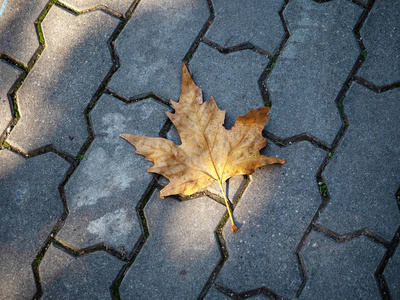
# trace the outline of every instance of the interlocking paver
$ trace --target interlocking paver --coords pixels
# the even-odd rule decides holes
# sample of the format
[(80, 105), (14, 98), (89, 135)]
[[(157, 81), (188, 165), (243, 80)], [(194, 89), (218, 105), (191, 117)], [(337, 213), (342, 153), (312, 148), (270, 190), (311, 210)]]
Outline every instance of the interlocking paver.
[(130, 97), (153, 92), (165, 98), (177, 100), (180, 94), (181, 72), (181, 62), (194, 40), (209, 17), (209, 10), (206, 1), (185, 0), (173, 1), (172, 0), (161, 2), (157, 0), (141, 1), (134, 15), (116, 40), (116, 47), (120, 56), (121, 66), (109, 83), (109, 87), (121, 94)]
[(218, 44), (224, 47), (231, 47), (242, 43), (249, 42), (271, 53), (275, 53), (284, 35), (284, 31), (281, 20), (278, 14), (283, 4), (283, 1), (273, 1), (275, 0), (256, 2), (234, 0), (230, 1), (214, 0), (213, 3), (216, 16), (205, 37)]
[(400, 81), (400, 53), (399, 49), (400, 39), (398, 20), (399, 20), (400, 2), (396, 1), (390, 2), (390, 4), (383, 1), (377, 1), (375, 5), (372, 9), (361, 31), (361, 35), (368, 54), (365, 61), (359, 70), (358, 75), (371, 82), (376, 85), (386, 85)]
[(230, 297), (218, 291), (215, 287), (211, 287), (203, 299), (206, 300), (213, 300), (217, 299), (222, 300), (227, 300), (231, 299)]
[(219, 108), (226, 111), (225, 127), (229, 128), (233, 125), (237, 117), (241, 115), (245, 115), (252, 108), (256, 109), (264, 104), (257, 82), (264, 69), (269, 61), (266, 57), (249, 50), (242, 51), (226, 54), (222, 54), (215, 49), (204, 44), (201, 44), (190, 63), (190, 70), (193, 74), (193, 78), (195, 82), (203, 91), (204, 99), (209, 99), (213, 95)]
[(40, 266), (40, 271), (44, 293), (42, 299), (110, 299), (110, 287), (115, 277), (124, 263), (106, 252), (100, 251), (83, 255), (78, 257), (74, 257), (52, 246), (50, 246), (46, 253)]
[(196, 299), (214, 268), (215, 264), (219, 261), (220, 255), (214, 231), (225, 211), (225, 207), (206, 197), (181, 202), (171, 198), (159, 199), (157, 189), (145, 209), (150, 235), (146, 243), (128, 272), (120, 288), (121, 299), (137, 299), (144, 295), (149, 299)]
[(306, 132), (330, 144), (336, 135), (341, 125), (340, 116), (335, 104), (335, 100), (345, 81), (358, 57), (360, 50), (352, 31), (360, 16), (362, 9), (349, 1), (344, 0), (321, 3), (310, 1), (297, 0), (289, 3), (284, 13), (286, 17), (291, 35), (266, 82), (269, 90), (272, 103), (271, 116), (269, 130), (280, 137), (289, 137)]
[(67, 0), (63, 2), (69, 5), (78, 10), (83, 10), (81, 9), (90, 8), (99, 5), (104, 5), (108, 7), (121, 13), (125, 13), (131, 4), (132, 4), (133, 0), (117, 0), (119, 1), (111, 0)]
[(325, 152), (307, 142), (303, 142), (283, 148), (279, 148), (273, 144), (267, 145), (266, 156), (277, 156), (288, 161), (285, 165), (275, 165), (262, 168), (253, 175), (253, 180), (247, 188), (242, 198), (234, 211), (234, 215), (241, 227), (236, 233), (231, 233), (227, 225), (224, 231), (229, 253), (229, 257), (216, 281), (221, 284), (239, 293), (264, 286), (282, 296), (288, 298), (292, 297), (301, 282), (300, 274), (295, 252), (304, 232), (321, 202), (319, 193), (315, 178), (316, 172), (323, 159)]
[(0, 88), (0, 133), (4, 131), (12, 119), (10, 104), (7, 94), (17, 78), (20, 74), (19, 70), (4, 62), (0, 60), (0, 83), (1, 81)]
[(331, 196), (331, 200), (320, 218), (319, 222), (340, 234), (344, 234), (359, 229), (366, 228), (383, 237), (390, 240), (400, 221), (400, 215), (395, 196), (400, 180), (400, 150), (399, 146), (400, 138), (400, 132), (399, 128), (400, 118), (398, 107), (400, 93), (399, 89), (379, 94), (358, 85), (353, 85), (343, 103), (350, 122), (350, 126), (335, 154), (323, 173)]
[(308, 280), (302, 293), (300, 299), (321, 299), (322, 293), (324, 299), (380, 299), (380, 292), (374, 274), (385, 251), (385, 248), (369, 240), (365, 237), (359, 237), (344, 243), (338, 243), (320, 233), (313, 232), (303, 252), (306, 271), (308, 276)]
[(48, 144), (53, 144), (70, 153), (76, 154), (86, 139), (87, 135), (86, 121), (83, 112), (95, 92), (112, 65), (110, 53), (107, 45), (107, 41), (117, 23), (118, 20), (100, 11), (93, 12), (77, 16), (53, 5), (42, 24), (47, 47), (21, 87), (18, 92), (18, 100), (20, 112), (22, 116), (10, 137), (11, 142), (26, 150), (32, 150)]
[(27, 64), (39, 46), (39, 41), (34, 23), (41, 13), (48, 1), (49, 0), (33, 0), (31, 1), (17, 0), (11, 1), (0, 1), (1, 4), (6, 3), (4, 10), (0, 17), (0, 53), (5, 53)]
[(69, 166), (66, 161), (54, 154), (46, 154), (27, 160), (16, 154), (7, 150), (1, 150), (0, 155), (0, 191), (1, 195), (0, 208), (0, 299), (31, 299), (36, 290), (32, 268), (32, 263), (43, 243), (55, 225), (63, 210), (62, 202), (57, 188)]
[(400, 279), (399, 275), (400, 265), (400, 249), (398, 245), (397, 248), (394, 254), (389, 261), (384, 273), (389, 289), (392, 299), (400, 299)]
[(119, 249), (131, 250), (141, 233), (140, 225), (136, 214), (135, 207), (151, 180), (152, 175), (144, 170), (152, 165), (141, 156), (134, 154), (135, 148), (120, 137), (120, 133), (130, 133), (157, 137), (160, 130), (166, 119), (165, 111), (168, 107), (150, 99), (128, 105), (108, 95), (104, 95), (91, 113), (96, 138), (85, 155), (79, 168), (71, 177), (66, 186), (66, 194), (71, 213), (67, 220), (58, 237), (77, 248), (84, 248), (102, 242)]

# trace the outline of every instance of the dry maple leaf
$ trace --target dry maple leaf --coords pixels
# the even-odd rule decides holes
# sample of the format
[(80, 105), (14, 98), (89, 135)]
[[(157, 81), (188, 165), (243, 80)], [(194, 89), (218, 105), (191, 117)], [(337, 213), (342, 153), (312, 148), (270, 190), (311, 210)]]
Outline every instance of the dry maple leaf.
[(253, 109), (244, 116), (238, 117), (233, 128), (228, 130), (223, 127), (225, 112), (218, 108), (214, 99), (203, 102), (201, 89), (194, 83), (184, 63), (182, 63), (182, 75), (181, 94), (178, 102), (170, 101), (176, 113), (167, 112), (168, 116), (177, 129), (182, 142), (179, 146), (169, 140), (162, 138), (154, 138), (129, 134), (119, 135), (137, 148), (136, 153), (143, 155), (148, 160), (155, 164), (146, 171), (160, 174), (169, 179), (170, 183), (161, 190), (160, 197), (177, 194), (190, 195), (214, 182), (218, 183), (223, 194), (231, 222), (233, 232), (237, 231), (223, 186), (226, 180), (235, 175), (252, 174), (256, 168), (266, 165), (278, 163), (282, 164), (287, 161), (261, 155), (258, 151), (267, 145), (267, 139), (261, 136), (262, 131), (269, 118), (270, 108), (262, 107), (256, 110)]

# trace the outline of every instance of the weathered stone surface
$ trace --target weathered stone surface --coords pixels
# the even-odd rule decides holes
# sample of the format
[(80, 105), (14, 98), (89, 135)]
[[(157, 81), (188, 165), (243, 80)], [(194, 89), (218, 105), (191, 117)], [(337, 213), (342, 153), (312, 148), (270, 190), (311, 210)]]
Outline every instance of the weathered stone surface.
[(71, 212), (64, 226), (58, 235), (59, 238), (78, 248), (86, 247), (102, 242), (121, 250), (130, 251), (141, 234), (141, 230), (135, 207), (151, 180), (152, 175), (146, 171), (152, 164), (139, 155), (134, 153), (135, 148), (120, 137), (120, 133), (129, 133), (157, 137), (160, 130), (166, 119), (165, 111), (168, 107), (150, 99), (128, 105), (108, 95), (103, 95), (91, 114), (96, 137), (78, 168), (71, 177), (66, 186), (67, 199)]
[(366, 228), (383, 237), (390, 240), (400, 221), (400, 215), (395, 196), (400, 180), (400, 132), (399, 128), (400, 118), (398, 107), (400, 90), (395, 90), (380, 94), (375, 93), (358, 85), (353, 85), (344, 101), (344, 108), (349, 120), (350, 126), (338, 148), (323, 174), (327, 184), (331, 199), (326, 209), (321, 216), (319, 222), (340, 234), (344, 234), (359, 229)]
[(231, 299), (231, 298), (224, 294), (220, 292), (213, 286), (209, 289), (209, 291), (208, 292), (203, 299), (206, 300), (216, 300), (214, 299), (223, 300), (227, 300)]
[(79, 10), (96, 6), (97, 5), (104, 5), (112, 9), (121, 13), (125, 13), (133, 1), (131, 0), (117, 0), (119, 1), (111, 0), (67, 0), (63, 2), (71, 6), (76, 9)]
[[(48, 3), (48, 0), (33, 0), (31, 1), (17, 0), (7, 1), (3, 12), (0, 17), (0, 53), (6, 53), (15, 58), (27, 64), (36, 50), (39, 46), (39, 42), (34, 23), (47, 3)], [(1, 0), (1, 4), (5, 3)]]
[(338, 243), (320, 233), (312, 232), (311, 237), (303, 251), (304, 262), (308, 278), (306, 285), (301, 294), (300, 299), (380, 299), (380, 292), (374, 274), (385, 251), (384, 247), (371, 241), (365, 237), (360, 237), (344, 243)]
[(267, 58), (249, 50), (225, 54), (220, 53), (216, 50), (204, 44), (201, 44), (190, 63), (190, 70), (193, 76), (195, 83), (202, 89), (204, 99), (207, 100), (213, 95), (219, 108), (227, 111), (225, 121), (225, 125), (228, 129), (232, 127), (238, 116), (244, 115), (253, 108), (256, 109), (264, 105), (264, 103), (257, 82), (268, 62)]
[(63, 210), (60, 196), (57, 188), (69, 166), (64, 160), (54, 154), (46, 154), (27, 160), (7, 150), (1, 150), (0, 155), (0, 211), (1, 215), (0, 222), (0, 291), (1, 299), (31, 299), (36, 291), (32, 268), (32, 263), (45, 240), (55, 225)]
[(121, 33), (116, 41), (116, 45), (121, 61), (121, 66), (109, 83), (109, 87), (128, 97), (153, 92), (168, 99), (178, 100), (180, 92), (181, 74), (181, 61), (210, 15), (206, 0), (190, 0), (166, 1), (150, 0), (140, 2), (138, 7), (133, 16)]
[(10, 102), (8, 98), (7, 94), (19, 75), (20, 75), (20, 71), (12, 66), (0, 60), (0, 134), (5, 130), (12, 118), (10, 106)]
[(284, 1), (277, 1), (273, 0), (267, 1), (240, 1), (236, 0), (232, 1), (213, 0), (216, 17), (205, 37), (224, 47), (231, 47), (242, 43), (249, 42), (271, 53), (275, 53), (278, 49), (280, 43), (284, 35), (284, 31), (282, 23), (278, 13), (282, 7)]
[(150, 235), (146, 243), (122, 282), (120, 289), (121, 299), (137, 299), (144, 295), (149, 299), (197, 299), (203, 287), (220, 258), (218, 246), (214, 231), (225, 211), (225, 207), (206, 197), (180, 202), (172, 198), (158, 199), (159, 192), (157, 189), (145, 209)]
[(295, 293), (301, 280), (295, 251), (307, 227), (321, 202), (318, 187), (315, 181), (315, 174), (324, 157), (325, 152), (307, 142), (302, 142), (284, 148), (280, 148), (271, 143), (267, 147), (265, 155), (270, 156), (277, 156), (288, 161), (285, 165), (272, 165), (259, 169), (252, 175), (253, 179), (233, 213), (241, 228), (235, 233), (230, 232), (230, 226), (225, 226), (224, 233), (229, 253), (229, 257), (216, 281), (239, 293), (264, 286), (284, 297), (289, 298)]
[(306, 132), (328, 143), (332, 143), (341, 125), (340, 116), (335, 104), (335, 100), (358, 56), (360, 51), (352, 30), (362, 12), (360, 7), (348, 1), (342, 0), (323, 3), (312, 1), (297, 0), (290, 2), (284, 13), (286, 17), (291, 35), (287, 43), (267, 80), (267, 84), (272, 102), (271, 117), (268, 130), (281, 137), (289, 137)]
[(398, 20), (399, 20), (400, 2), (396, 1), (391, 2), (377, 1), (371, 11), (364, 25), (361, 30), (361, 35), (363, 39), (368, 55), (360, 69), (358, 75), (371, 82), (377, 85), (386, 85), (400, 81), (400, 38)]
[(19, 106), (22, 117), (10, 136), (10, 141), (27, 150), (31, 150), (49, 144), (53, 144), (72, 154), (76, 154), (86, 139), (87, 135), (86, 123), (83, 111), (112, 65), (107, 41), (118, 21), (103, 12), (98, 11), (76, 16), (58, 7), (52, 7), (42, 25), (47, 46), (42, 55), (19, 90), (18, 95)]
[(111, 299), (110, 286), (124, 263), (106, 252), (100, 251), (88, 254), (78, 257), (74, 257), (52, 246), (47, 251), (40, 265), (40, 271), (43, 289), (44, 291), (42, 299)]
[(392, 299), (400, 299), (400, 276), (399, 272), (400, 268), (400, 249), (398, 245), (397, 248), (394, 254), (389, 261), (384, 273), (389, 289)]

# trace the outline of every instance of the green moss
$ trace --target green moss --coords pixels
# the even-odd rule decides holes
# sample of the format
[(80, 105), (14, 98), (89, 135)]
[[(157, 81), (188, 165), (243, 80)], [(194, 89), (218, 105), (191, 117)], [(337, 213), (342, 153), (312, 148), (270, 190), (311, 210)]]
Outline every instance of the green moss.
[(328, 192), (326, 184), (323, 182), (318, 182), (318, 185), (320, 193), (323, 197), (326, 197)]
[(361, 53), (364, 58), (366, 58), (368, 54), (369, 53), (365, 50), (364, 49)]

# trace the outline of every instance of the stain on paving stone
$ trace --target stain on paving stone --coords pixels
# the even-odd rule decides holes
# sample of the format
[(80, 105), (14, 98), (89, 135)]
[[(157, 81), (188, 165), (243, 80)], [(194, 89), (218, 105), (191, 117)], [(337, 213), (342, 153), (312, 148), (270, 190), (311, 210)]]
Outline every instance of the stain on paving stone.
[(321, 3), (300, 0), (291, 1), (284, 12), (291, 35), (267, 80), (267, 85), (272, 103), (271, 116), (269, 123), (269, 130), (276, 135), (285, 138), (306, 132), (330, 144), (332, 143), (341, 125), (340, 116), (335, 104), (335, 100), (355, 62), (359, 54), (360, 50), (352, 30), (363, 11), (361, 7), (344, 0)]
[(149, 238), (126, 275), (120, 287), (121, 299), (138, 299), (146, 295), (146, 299), (196, 299), (211, 273), (220, 256), (214, 230), (226, 210), (224, 206), (206, 197), (181, 202), (171, 198), (159, 199), (157, 189), (145, 208), (150, 234)]
[(388, 2), (382, 1), (376, 1), (361, 31), (361, 35), (368, 54), (363, 64), (358, 73), (358, 75), (376, 85), (388, 85), (392, 83), (400, 81), (400, 38), (398, 21), (399, 17), (400, 5), (399, 1)]
[(209, 99), (213, 96), (219, 108), (226, 111), (225, 128), (231, 128), (238, 116), (244, 115), (253, 108), (256, 109), (264, 105), (264, 103), (258, 85), (258, 80), (268, 62), (267, 58), (252, 51), (248, 50), (227, 54), (223, 54), (205, 44), (201, 44), (190, 63), (190, 70), (193, 75), (194, 82), (202, 89), (204, 99)]
[(91, 117), (96, 138), (92, 143), (79, 166), (66, 185), (67, 201), (71, 212), (64, 226), (59, 233), (58, 237), (77, 248), (84, 248), (102, 242), (119, 249), (121, 244), (124, 249), (130, 251), (142, 232), (134, 209), (151, 180), (152, 175), (144, 170), (152, 165), (141, 156), (134, 153), (135, 148), (118, 136), (122, 133), (129, 133), (157, 137), (167, 118), (165, 114), (168, 107), (150, 99), (130, 104), (126, 104), (108, 95), (103, 95), (91, 113)]
[(27, 160), (7, 150), (1, 150), (0, 155), (0, 210), (1, 214), (0, 223), (0, 294), (2, 299), (29, 299), (37, 292), (32, 269), (32, 262), (63, 211), (62, 201), (58, 192), (58, 187), (69, 166), (67, 162), (52, 153), (43, 155)]
[(242, 43), (249, 42), (271, 53), (275, 53), (284, 35), (284, 31), (281, 20), (278, 14), (284, 2), (275, 0), (256, 2), (234, 0), (230, 1), (214, 0), (213, 3), (216, 16), (210, 28), (205, 37), (218, 44), (223, 47), (232, 47)]
[(12, 116), (10, 106), (10, 102), (8, 98), (7, 94), (19, 75), (21, 74), (20, 70), (0, 60), (0, 83), (1, 81), (0, 88), (0, 134), (5, 130), (9, 123), (12, 119)]
[(209, 17), (209, 9), (206, 1), (191, 0), (167, 1), (149, 0), (151, 1), (141, 1), (132, 17), (117, 39), (115, 44), (120, 57), (121, 66), (109, 82), (109, 87), (126, 97), (130, 97), (152, 92), (164, 98), (177, 100), (180, 94), (181, 74), (181, 62), (196, 37)]
[(229, 253), (229, 257), (216, 281), (234, 291), (239, 293), (258, 288), (265, 287), (277, 294), (289, 298), (294, 295), (301, 281), (301, 276), (296, 256), (296, 249), (306, 229), (321, 203), (321, 199), (315, 179), (315, 175), (326, 153), (307, 142), (301, 142), (281, 149), (270, 142), (263, 154), (269, 156), (277, 155), (279, 158), (288, 160), (285, 165), (264, 167), (256, 171), (251, 182), (234, 211), (235, 218), (241, 226), (237, 232), (232, 234), (226, 225), (224, 233)]
[(76, 154), (87, 137), (87, 126), (83, 112), (101, 81), (107, 73), (112, 64), (108, 47), (107, 41), (118, 21), (102, 12), (98, 11), (76, 16), (58, 7), (52, 7), (42, 24), (47, 46), (39, 59), (18, 91), (18, 101), (20, 112), (22, 116), (9, 138), (11, 142), (28, 151), (51, 143), (72, 154)]
[(73, 7), (78, 10), (81, 10), (87, 8), (93, 7), (97, 5), (104, 5), (108, 7), (121, 13), (121, 14), (125, 13), (131, 4), (132, 4), (133, 0), (117, 0), (119, 1), (111, 0), (66, 0), (62, 2)]
[(305, 267), (308, 275), (308, 280), (300, 296), (300, 299), (380, 299), (380, 292), (375, 278), (374, 273), (379, 264), (380, 259), (385, 251), (385, 248), (373, 242), (365, 237), (360, 237), (344, 243), (338, 243), (320, 233), (312, 232), (311, 237), (303, 251)]
[(78, 257), (74, 257), (64, 252), (53, 246), (51, 246), (46, 253), (40, 266), (40, 271), (44, 293), (42, 299), (110, 299), (110, 285), (124, 263), (103, 251), (99, 251)]
[(353, 85), (344, 101), (344, 108), (349, 118), (350, 126), (341, 143), (323, 173), (327, 184), (331, 199), (326, 209), (320, 217), (319, 222), (330, 229), (340, 234), (344, 234), (356, 230), (366, 228), (385, 239), (390, 240), (399, 223), (400, 215), (395, 196), (400, 180), (400, 150), (399, 146), (400, 140), (400, 116), (398, 112), (398, 100), (400, 96), (400, 89), (378, 94), (359, 85)]

